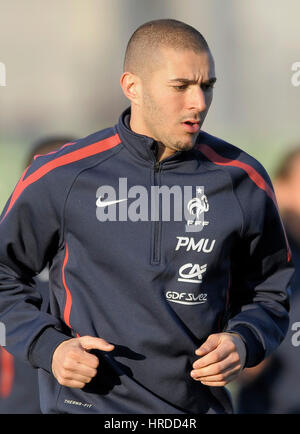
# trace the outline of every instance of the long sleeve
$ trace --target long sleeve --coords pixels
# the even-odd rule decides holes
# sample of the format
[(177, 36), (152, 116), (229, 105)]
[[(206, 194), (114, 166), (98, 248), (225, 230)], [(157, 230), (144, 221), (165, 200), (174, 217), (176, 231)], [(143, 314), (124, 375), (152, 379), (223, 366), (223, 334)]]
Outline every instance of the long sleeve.
[[(0, 222), (0, 321), (5, 325), (6, 333), (6, 349), (17, 357), (30, 361), (33, 365), (49, 370), (51, 365), (51, 357), (56, 346), (68, 337), (59, 331), (61, 327), (59, 320), (45, 312), (40, 311), (42, 300), (40, 293), (35, 287), (33, 277), (37, 274), (51, 261), (53, 253), (59, 246), (61, 236), (60, 225), (61, 194), (58, 192), (55, 197), (48, 187), (48, 176), (38, 178), (39, 168), (35, 165), (25, 171), (3, 211)], [(36, 351), (37, 356), (30, 360), (32, 345), (37, 343), (39, 337), (38, 346), (44, 351)]]
[(249, 367), (257, 364), (277, 348), (285, 336), (288, 326), (289, 296), (289, 287), (294, 270), (286, 235), (278, 211), (275, 197), (270, 179), (262, 167), (258, 167), (262, 175), (257, 181), (261, 181), (261, 188), (257, 188), (257, 184), (248, 180), (240, 181), (235, 186), (244, 217), (244, 226), (242, 231), (240, 243), (233, 252), (232, 269), (232, 280), (229, 296), (230, 312), (227, 331), (234, 331), (239, 333), (245, 342), (247, 349), (247, 355), (246, 366)]
[[(73, 332), (65, 321), (61, 310), (66, 300), (63, 282), (63, 271), (58, 265), (53, 279), (53, 263), (60, 260), (60, 255), (66, 246), (65, 235), (65, 210), (68, 196), (79, 174), (99, 162), (100, 157), (108, 158), (120, 144), (120, 139), (113, 129), (107, 129), (88, 136), (73, 143), (63, 145), (58, 151), (37, 157), (31, 165), (24, 172), (6, 205), (0, 218), (0, 321), (6, 326), (6, 342), (7, 350), (16, 356), (29, 361), (33, 366), (42, 368), (50, 372), (52, 356), (55, 348), (63, 341), (73, 337)], [(41, 309), (42, 298), (34, 284), (33, 277), (40, 273), (47, 264), (50, 269), (50, 293), (52, 297), (51, 315)], [(52, 288), (57, 282), (59, 296)], [(73, 219), (77, 222), (75, 212)], [(78, 221), (79, 228), (83, 222)]]

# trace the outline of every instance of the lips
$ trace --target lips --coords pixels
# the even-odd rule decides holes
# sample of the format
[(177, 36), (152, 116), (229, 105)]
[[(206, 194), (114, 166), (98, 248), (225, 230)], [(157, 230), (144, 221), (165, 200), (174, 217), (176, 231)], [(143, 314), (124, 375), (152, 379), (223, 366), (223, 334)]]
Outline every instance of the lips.
[(190, 133), (197, 133), (199, 131), (200, 127), (200, 121), (191, 120), (187, 120), (183, 122), (182, 123), (182, 124), (185, 130)]

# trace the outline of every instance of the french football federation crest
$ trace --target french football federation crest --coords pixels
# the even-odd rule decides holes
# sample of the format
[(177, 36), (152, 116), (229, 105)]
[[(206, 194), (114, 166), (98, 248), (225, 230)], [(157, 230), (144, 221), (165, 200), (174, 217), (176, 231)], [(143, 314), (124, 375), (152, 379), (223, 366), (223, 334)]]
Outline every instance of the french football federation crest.
[(199, 232), (203, 230), (204, 226), (208, 225), (210, 222), (204, 220), (204, 213), (209, 211), (209, 205), (208, 200), (204, 192), (204, 188), (205, 187), (201, 186), (196, 188), (197, 196), (191, 199), (187, 204), (187, 212), (186, 214), (187, 218), (187, 222), (185, 228), (187, 232)]

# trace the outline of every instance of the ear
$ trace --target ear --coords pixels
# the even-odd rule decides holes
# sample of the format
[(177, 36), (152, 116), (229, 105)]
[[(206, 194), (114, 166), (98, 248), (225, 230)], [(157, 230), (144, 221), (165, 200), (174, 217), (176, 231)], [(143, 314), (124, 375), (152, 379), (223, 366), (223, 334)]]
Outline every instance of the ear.
[(120, 80), (120, 84), (124, 94), (131, 102), (136, 104), (138, 105), (140, 100), (141, 94), (141, 84), (140, 80), (138, 76), (132, 73), (128, 72), (124, 72), (121, 77)]

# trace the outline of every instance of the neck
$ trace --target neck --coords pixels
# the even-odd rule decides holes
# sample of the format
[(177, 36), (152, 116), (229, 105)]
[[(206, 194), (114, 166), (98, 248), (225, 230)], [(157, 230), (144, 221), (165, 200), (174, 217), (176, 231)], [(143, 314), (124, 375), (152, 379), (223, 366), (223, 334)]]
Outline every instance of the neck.
[(130, 125), (130, 129), (134, 132), (138, 134), (153, 138), (155, 141), (155, 139), (149, 132), (143, 121), (140, 119), (135, 115), (134, 114), (132, 109), (131, 108)]
[(162, 161), (162, 160), (167, 158), (174, 154), (176, 151), (169, 148), (168, 148), (161, 143), (159, 141), (158, 146), (157, 161)]
[[(150, 135), (147, 128), (145, 127), (143, 122), (139, 122), (136, 117), (131, 110), (130, 124), (130, 128), (133, 132), (150, 137), (152, 137), (155, 141), (156, 139)], [(163, 143), (159, 142), (158, 143), (158, 147), (157, 160), (158, 162), (169, 157), (175, 153), (177, 151), (166, 147)]]

